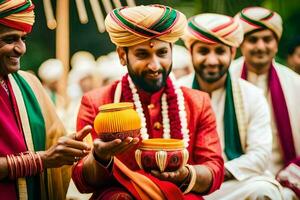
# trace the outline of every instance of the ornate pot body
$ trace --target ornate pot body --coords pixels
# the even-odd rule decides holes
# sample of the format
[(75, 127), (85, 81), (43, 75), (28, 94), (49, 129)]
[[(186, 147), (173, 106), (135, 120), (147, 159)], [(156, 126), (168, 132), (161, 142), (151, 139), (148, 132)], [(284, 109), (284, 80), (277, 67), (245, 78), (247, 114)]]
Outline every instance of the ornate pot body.
[(135, 151), (135, 157), (136, 161), (140, 168), (146, 171), (157, 170), (161, 172), (168, 171), (175, 171), (186, 165), (188, 160), (189, 155), (188, 151), (184, 147), (183, 140), (175, 139), (169, 139), (155, 138), (153, 139), (143, 140), (140, 147)]
[(99, 137), (104, 141), (111, 141), (118, 138), (123, 140), (127, 137), (136, 137), (140, 134), (141, 122), (137, 112), (133, 108), (133, 103), (126, 102), (117, 103), (107, 104), (99, 107), (99, 112), (96, 117), (94, 121), (94, 128)]

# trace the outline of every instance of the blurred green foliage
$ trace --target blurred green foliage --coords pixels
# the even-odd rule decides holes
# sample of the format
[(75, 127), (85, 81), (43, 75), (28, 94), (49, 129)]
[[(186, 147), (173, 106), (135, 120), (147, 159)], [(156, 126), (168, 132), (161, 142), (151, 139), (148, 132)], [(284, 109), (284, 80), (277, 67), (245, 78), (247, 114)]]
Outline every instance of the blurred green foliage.
[[(279, 45), (278, 60), (284, 63), (288, 41), (300, 34), (300, 28), (299, 24), (300, 14), (300, 0), (216, 0), (174, 0), (170, 1), (156, 0), (135, 0), (137, 5), (148, 4), (162, 4), (171, 6), (179, 10), (188, 17), (201, 13), (208, 12), (225, 14), (233, 16), (245, 7), (254, 6), (262, 6), (273, 10), (279, 13), (282, 17), (284, 30), (282, 38)], [(110, 41), (107, 33), (99, 33), (92, 12), (90, 5), (89, 0), (85, 0), (85, 4), (89, 18), (89, 22), (86, 24), (80, 24), (76, 6), (74, 0), (70, 0), (70, 55), (73, 55), (76, 51), (83, 50), (91, 52), (96, 58), (102, 55), (109, 53), (115, 49), (114, 45)], [(49, 30), (46, 26), (46, 21), (44, 13), (43, 2), (39, 0), (35, 0), (34, 3), (36, 7), (36, 22), (32, 32), (27, 39), (27, 52), (22, 59), (22, 69), (27, 70), (32, 70), (36, 72), (40, 64), (46, 59), (55, 57), (55, 31)], [(51, 1), (54, 9), (56, 0)], [(122, 0), (122, 5), (126, 5), (125, 1)], [(180, 41), (178, 43), (183, 44)], [(102, 9), (104, 13), (103, 6)]]

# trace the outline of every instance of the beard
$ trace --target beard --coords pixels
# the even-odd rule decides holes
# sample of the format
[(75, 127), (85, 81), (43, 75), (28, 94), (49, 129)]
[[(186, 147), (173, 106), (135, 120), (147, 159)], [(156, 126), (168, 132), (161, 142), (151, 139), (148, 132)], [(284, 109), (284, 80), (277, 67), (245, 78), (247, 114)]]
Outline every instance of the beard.
[(206, 68), (208, 67), (202, 64), (197, 65), (199, 66), (194, 66), (195, 72), (199, 75), (202, 80), (208, 83), (213, 83), (221, 79), (228, 71), (228, 66), (221, 65), (215, 66), (219, 69), (218, 72), (208, 72), (204, 69), (208, 69)]
[[(166, 81), (171, 71), (172, 67), (172, 65), (168, 71), (167, 71), (163, 68), (162, 68), (155, 72), (151, 70), (147, 69), (146, 69), (140, 73), (142, 74), (139, 75), (135, 72), (133, 70), (129, 62), (126, 63), (128, 63), (127, 67), (129, 76), (130, 76), (134, 84), (139, 88), (147, 92), (153, 93), (158, 91), (166, 85)], [(157, 79), (155, 78), (151, 78), (151, 79), (146, 75), (156, 74), (154, 73), (162, 74)]]

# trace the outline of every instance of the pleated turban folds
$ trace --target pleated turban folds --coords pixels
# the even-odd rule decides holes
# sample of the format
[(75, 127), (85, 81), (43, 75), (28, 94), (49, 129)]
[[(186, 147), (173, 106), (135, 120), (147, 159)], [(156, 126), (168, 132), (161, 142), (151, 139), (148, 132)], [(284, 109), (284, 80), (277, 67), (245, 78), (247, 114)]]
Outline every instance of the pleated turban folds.
[(32, 0), (0, 0), (0, 24), (1, 24), (14, 29), (23, 31), (27, 32), (31, 32), (32, 26), (34, 23), (35, 18), (34, 13), (34, 6), (31, 1)]
[(210, 13), (206, 13), (204, 14), (200, 14), (190, 18), (188, 21), (188, 26), (185, 34), (182, 39), (183, 39), (187, 48), (190, 49), (192, 44), (198, 41), (210, 44), (214, 44), (221, 43), (231, 47), (238, 47), (243, 39), (243, 31), (241, 25), (238, 20), (228, 16), (218, 14)]
[(135, 45), (155, 38), (163, 41), (173, 43), (179, 39), (184, 33), (186, 25), (186, 19), (185, 15), (178, 11), (170, 7), (165, 6), (161, 5), (149, 5), (145, 6), (141, 6), (120, 8), (115, 9), (106, 16), (105, 23), (106, 29), (113, 43), (118, 46), (123, 47), (127, 47)]
[(239, 18), (243, 28), (244, 32), (244, 34), (248, 33), (254, 30), (261, 29), (269, 29), (274, 32), (277, 37), (278, 41), (281, 38), (283, 29), (282, 24), (282, 19), (279, 14), (273, 11), (260, 7), (249, 7), (244, 9), (239, 13), (238, 13), (236, 17)]

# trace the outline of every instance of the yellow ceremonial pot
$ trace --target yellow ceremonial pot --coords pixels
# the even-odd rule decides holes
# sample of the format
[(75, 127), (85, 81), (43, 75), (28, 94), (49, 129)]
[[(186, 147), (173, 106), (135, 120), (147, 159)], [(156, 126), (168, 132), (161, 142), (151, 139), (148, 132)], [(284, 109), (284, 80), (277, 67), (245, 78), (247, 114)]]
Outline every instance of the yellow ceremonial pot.
[(123, 102), (117, 103), (106, 104), (99, 107), (99, 112), (96, 117), (94, 121), (94, 128), (99, 137), (104, 141), (111, 141), (118, 138), (123, 140), (128, 137), (136, 137), (140, 134), (141, 122), (140, 118), (138, 114), (134, 109), (133, 103), (127, 102)]
[(175, 171), (186, 165), (189, 157), (189, 153), (184, 146), (183, 140), (177, 139), (172, 139), (155, 138), (142, 141), (140, 146), (135, 152), (135, 157), (136, 161), (140, 168), (146, 171), (157, 170), (161, 172), (168, 171)]

